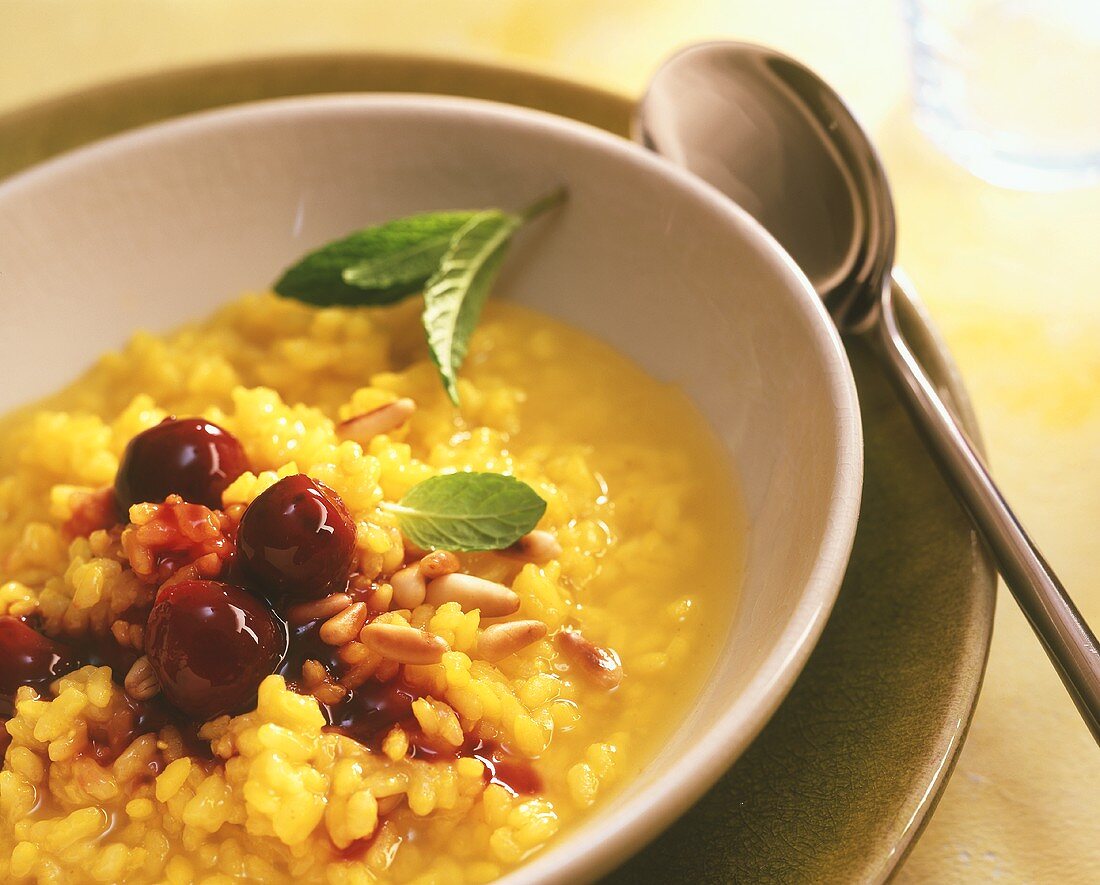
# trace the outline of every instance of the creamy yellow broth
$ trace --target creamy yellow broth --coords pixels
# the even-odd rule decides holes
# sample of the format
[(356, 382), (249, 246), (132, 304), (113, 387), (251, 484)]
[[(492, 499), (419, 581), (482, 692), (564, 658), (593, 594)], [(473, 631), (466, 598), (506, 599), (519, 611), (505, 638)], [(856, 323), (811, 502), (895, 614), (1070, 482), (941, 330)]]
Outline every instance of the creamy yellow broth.
[[(537, 852), (643, 767), (680, 718), (710, 671), (734, 605), (741, 527), (723, 457), (702, 418), (678, 389), (655, 381), (604, 343), (532, 311), (497, 301), (486, 309), (460, 377), (461, 415), (447, 401), (427, 356), (415, 301), (385, 309), (312, 309), (268, 295), (248, 295), (201, 323), (165, 337), (140, 334), (64, 391), (0, 424), (0, 613), (29, 617), (50, 635), (93, 639), (156, 591), (137, 582), (111, 530), (71, 539), (64, 528), (82, 491), (109, 486), (128, 440), (168, 415), (205, 415), (240, 438), (253, 468), (225, 491), (224, 506), (247, 504), (281, 476), (304, 472), (337, 490), (357, 523), (360, 566), (383, 584), (407, 555), (392, 518), (377, 506), (437, 472), (459, 469), (515, 473), (549, 502), (539, 527), (555, 534), (563, 553), (548, 564), (526, 563), (511, 553), (463, 554), (463, 571), (510, 585), (522, 601), (517, 617), (544, 621), (550, 636), (495, 664), (478, 658), (479, 615), (452, 604), (383, 613), (381, 619), (421, 627), (446, 639), (449, 650), (440, 664), (404, 667), (401, 676), (419, 696), (418, 725), (431, 738), (491, 741), (536, 775), (538, 790), (516, 794), (488, 777), (475, 758), (411, 758), (397, 735), (378, 751), (327, 730), (316, 701), (272, 675), (261, 686), (256, 709), (207, 723), (199, 734), (212, 753), (193, 757), (173, 725), (134, 739), (120, 756), (102, 765), (90, 752), (91, 738), (127, 708), (119, 674), (89, 666), (58, 680), (42, 698), (22, 688), (6, 728), (11, 737), (0, 776), (0, 880), (217, 882), (237, 875), (265, 881), (488, 881)], [(620, 657), (623, 677), (611, 692), (594, 684), (555, 645), (552, 634), (566, 624)], [(414, 399), (418, 409), (407, 426), (361, 445), (339, 439), (334, 424), (401, 396)], [(399, 670), (384, 660), (376, 663), (379, 680)]]

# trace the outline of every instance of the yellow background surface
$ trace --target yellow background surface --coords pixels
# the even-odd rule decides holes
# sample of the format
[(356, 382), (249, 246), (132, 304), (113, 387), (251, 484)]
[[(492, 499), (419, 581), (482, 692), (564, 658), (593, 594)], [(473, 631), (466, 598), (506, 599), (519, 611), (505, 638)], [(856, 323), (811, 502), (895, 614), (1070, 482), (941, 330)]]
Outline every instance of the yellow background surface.
[[(0, 112), (93, 82), (190, 63), (280, 52), (375, 49), (440, 53), (535, 68), (636, 95), (659, 60), (674, 48), (701, 38), (736, 38), (765, 42), (804, 59), (844, 94), (876, 135), (895, 188), (901, 228), (900, 258), (948, 340), (974, 396), (995, 474), (1091, 623), (1100, 624), (1100, 542), (1100, 261), (1100, 189), (1045, 195), (1014, 193), (979, 183), (938, 155), (914, 129), (908, 117), (906, 44), (899, 4), (888, 0), (389, 0), (0, 0)], [(968, 742), (938, 811), (899, 877), (900, 882), (1096, 881), (1100, 856), (1100, 755), (1009, 595), (1002, 589), (987, 679)], [(1095, 102), (1094, 84), (1085, 84), (1080, 99)]]

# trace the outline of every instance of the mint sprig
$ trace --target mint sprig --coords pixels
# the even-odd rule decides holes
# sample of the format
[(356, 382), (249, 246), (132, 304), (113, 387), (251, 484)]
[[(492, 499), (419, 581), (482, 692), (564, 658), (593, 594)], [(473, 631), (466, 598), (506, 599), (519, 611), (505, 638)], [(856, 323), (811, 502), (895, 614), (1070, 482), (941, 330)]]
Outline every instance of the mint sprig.
[(469, 341), (514, 234), (527, 222), (563, 201), (567, 192), (561, 188), (539, 200), (519, 215), (496, 209), (422, 213), (358, 231), (310, 253), (284, 272), (273, 288), (277, 294), (317, 306), (373, 306), (393, 303), (422, 291), (426, 300), (422, 318), (432, 359), (436, 363), (445, 391), (456, 407), (460, 404), (456, 377), (467, 353)]
[(411, 542), (424, 549), (446, 549), (454, 551), (481, 551), (507, 548), (533, 529), (545, 511), (547, 504), (530, 486), (514, 477), (494, 473), (461, 472), (435, 476), (412, 487), (398, 503), (381, 505), (397, 516), (400, 530)]

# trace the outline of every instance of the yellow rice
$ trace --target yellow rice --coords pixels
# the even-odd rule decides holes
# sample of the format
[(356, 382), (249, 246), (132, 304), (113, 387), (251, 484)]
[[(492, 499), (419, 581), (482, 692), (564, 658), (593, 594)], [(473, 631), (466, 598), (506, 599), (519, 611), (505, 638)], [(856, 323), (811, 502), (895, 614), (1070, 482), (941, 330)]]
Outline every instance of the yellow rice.
[[(203, 323), (164, 338), (141, 333), (52, 400), (14, 415), (0, 427), (0, 614), (38, 613), (48, 631), (101, 633), (144, 591), (104, 531), (65, 544), (61, 531), (75, 492), (109, 485), (128, 439), (168, 415), (205, 415), (239, 437), (254, 467), (226, 491), (223, 504), (248, 503), (280, 477), (302, 471), (336, 489), (357, 521), (360, 564), (390, 574), (405, 555), (394, 522), (376, 506), (441, 470), (464, 469), (515, 473), (549, 502), (539, 527), (554, 532), (564, 552), (542, 566), (498, 554), (463, 554), (463, 570), (509, 584), (522, 600), (514, 619), (539, 619), (551, 634), (567, 623), (620, 656), (625, 676), (616, 691), (595, 687), (560, 656), (550, 636), (495, 664), (477, 658), (480, 616), (450, 604), (385, 613), (380, 620), (426, 627), (450, 647), (439, 664), (403, 667), (418, 696), (412, 711), (424, 733), (455, 747), (471, 733), (491, 737), (534, 766), (544, 787), (531, 797), (485, 782), (482, 762), (471, 757), (442, 762), (407, 758), (407, 737), (395, 728), (378, 752), (329, 732), (314, 698), (292, 692), (277, 675), (262, 682), (255, 710), (204, 725), (215, 760), (190, 759), (174, 729), (136, 738), (110, 766), (83, 754), (88, 724), (107, 721), (124, 700), (120, 674), (88, 666), (56, 681), (45, 698), (21, 688), (0, 779), (0, 881), (217, 883), (240, 877), (269, 882), (485, 882), (529, 857), (647, 761), (713, 663), (714, 638), (728, 620), (733, 520), (722, 462), (700, 418), (675, 389), (655, 382), (609, 348), (562, 325), (507, 303), (489, 305), (460, 380), (462, 417), (451, 409), (425, 352), (415, 302), (379, 310), (311, 309), (264, 294), (245, 296)], [(412, 397), (418, 409), (407, 426), (362, 447), (336, 437), (334, 423), (397, 398)], [(359, 651), (372, 673), (397, 666)], [(154, 779), (147, 775), (154, 755), (166, 765)], [(356, 844), (364, 849), (344, 859), (339, 850)]]

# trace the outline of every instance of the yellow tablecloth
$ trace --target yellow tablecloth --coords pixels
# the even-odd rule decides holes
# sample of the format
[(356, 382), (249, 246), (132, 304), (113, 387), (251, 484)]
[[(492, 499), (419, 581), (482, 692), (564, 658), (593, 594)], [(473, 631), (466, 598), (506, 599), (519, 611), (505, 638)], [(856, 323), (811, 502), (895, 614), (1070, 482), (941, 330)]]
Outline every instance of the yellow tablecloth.
[[(1100, 189), (1049, 195), (1018, 194), (983, 185), (943, 160), (915, 131), (906, 114), (907, 60), (899, 3), (880, 0), (508, 0), (0, 0), (0, 111), (93, 82), (183, 64), (275, 52), (345, 49), (437, 52), (532, 67), (637, 95), (657, 61), (677, 46), (704, 38), (738, 38), (768, 43), (803, 59), (833, 82), (876, 134), (895, 187), (901, 227), (900, 260), (916, 283), (959, 361), (976, 402), (995, 473), (1091, 623), (1100, 623), (1100, 591), (1094, 570), (1100, 561), (1100, 299), (1096, 238), (1100, 229)], [(940, 807), (899, 877), (900, 882), (1096, 881), (1100, 858), (1100, 755), (1007, 592), (1000, 601), (989, 670), (968, 743)]]

